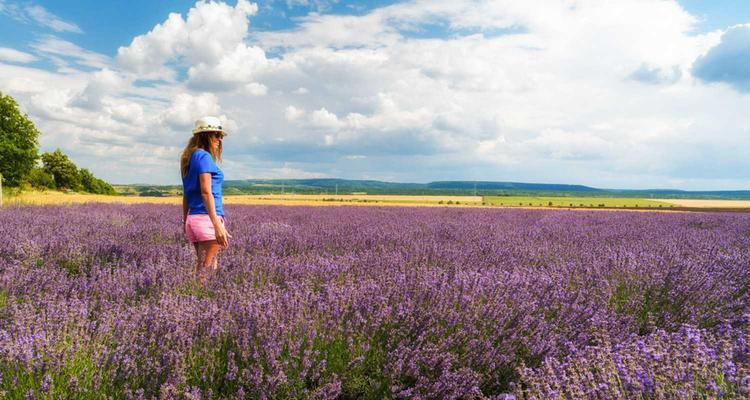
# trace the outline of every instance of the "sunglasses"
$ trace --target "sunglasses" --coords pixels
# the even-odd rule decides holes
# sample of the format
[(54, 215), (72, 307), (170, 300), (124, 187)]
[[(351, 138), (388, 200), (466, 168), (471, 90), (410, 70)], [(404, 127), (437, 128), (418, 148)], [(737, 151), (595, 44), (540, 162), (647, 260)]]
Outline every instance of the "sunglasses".
[(226, 135), (222, 132), (220, 132), (216, 131), (218, 132), (213, 132), (209, 133), (209, 137), (213, 137), (219, 139), (223, 139)]

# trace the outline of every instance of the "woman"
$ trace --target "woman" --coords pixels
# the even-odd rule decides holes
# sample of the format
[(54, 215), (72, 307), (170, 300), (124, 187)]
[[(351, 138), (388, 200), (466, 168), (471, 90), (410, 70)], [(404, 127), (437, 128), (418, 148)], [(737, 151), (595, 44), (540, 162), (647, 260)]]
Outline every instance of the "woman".
[(221, 162), (222, 142), (225, 133), (218, 118), (212, 117), (204, 117), (197, 120), (191, 137), (182, 153), (180, 162), (183, 185), (183, 222), (187, 238), (195, 247), (198, 260), (195, 273), (202, 283), (205, 283), (210, 271), (214, 271), (218, 268), (217, 255), (220, 249), (228, 247), (231, 236), (226, 230), (222, 200), (222, 191), (223, 173), (216, 163)]

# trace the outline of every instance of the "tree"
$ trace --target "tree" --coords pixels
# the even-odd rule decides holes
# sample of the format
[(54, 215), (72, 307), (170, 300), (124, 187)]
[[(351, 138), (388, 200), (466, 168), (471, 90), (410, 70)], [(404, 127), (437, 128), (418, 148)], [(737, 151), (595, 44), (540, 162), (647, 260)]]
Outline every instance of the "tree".
[(69, 158), (57, 148), (53, 153), (45, 152), (41, 157), (43, 164), (43, 170), (53, 176), (56, 186), (60, 189), (65, 189), (78, 190), (82, 189), (81, 180), (77, 167)]
[(80, 180), (84, 190), (87, 192), (98, 194), (115, 194), (114, 188), (106, 182), (102, 180), (97, 178), (86, 168), (79, 169), (79, 174)]
[(79, 170), (79, 179), (85, 191), (93, 193), (98, 193), (96, 181), (95, 177), (87, 168), (83, 168)]
[(33, 188), (42, 190), (47, 189), (55, 189), (56, 185), (53, 176), (45, 171), (39, 167), (34, 167), (30, 172), (25, 178), (25, 181), (33, 187)]
[(18, 186), (24, 177), (28, 175), (34, 167), (38, 158), (38, 141), (39, 133), (32, 121), (26, 115), (21, 113), (16, 102), (11, 96), (7, 96), (0, 92), (0, 173), (6, 183), (10, 186)]
[(95, 193), (102, 194), (111, 195), (115, 195), (117, 194), (115, 190), (110, 184), (103, 180), (98, 178), (96, 179), (97, 187), (98, 187), (100, 191)]

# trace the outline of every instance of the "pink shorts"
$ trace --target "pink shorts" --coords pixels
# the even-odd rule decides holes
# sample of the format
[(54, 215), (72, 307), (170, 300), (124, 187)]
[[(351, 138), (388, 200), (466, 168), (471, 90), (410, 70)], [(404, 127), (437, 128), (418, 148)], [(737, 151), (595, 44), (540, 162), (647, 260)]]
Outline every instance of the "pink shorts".
[[(185, 232), (188, 240), (192, 243), (207, 241), (216, 240), (215, 230), (208, 214), (192, 214), (187, 216), (185, 227)], [(225, 226), (225, 220), (223, 216), (219, 216), (221, 223)]]

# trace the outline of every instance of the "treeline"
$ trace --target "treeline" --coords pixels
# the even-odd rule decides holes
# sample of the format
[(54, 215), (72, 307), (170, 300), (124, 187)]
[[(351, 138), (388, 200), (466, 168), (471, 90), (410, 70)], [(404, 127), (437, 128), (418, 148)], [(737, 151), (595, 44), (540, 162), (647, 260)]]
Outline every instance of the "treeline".
[(67, 156), (58, 149), (53, 152), (46, 152), (40, 155), (38, 142), (39, 132), (32, 121), (25, 115), (21, 113), (16, 102), (11, 96), (7, 96), (0, 92), (0, 174), (6, 186), (11, 187), (67, 190), (88, 192), (98, 194), (115, 194), (113, 187), (106, 182), (96, 177), (86, 168), (79, 169)]

